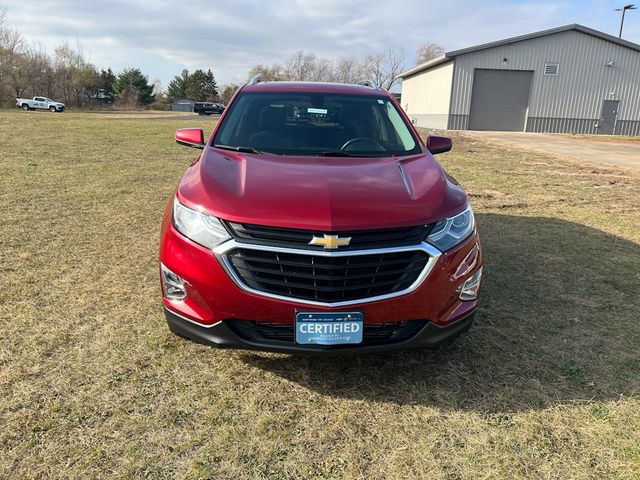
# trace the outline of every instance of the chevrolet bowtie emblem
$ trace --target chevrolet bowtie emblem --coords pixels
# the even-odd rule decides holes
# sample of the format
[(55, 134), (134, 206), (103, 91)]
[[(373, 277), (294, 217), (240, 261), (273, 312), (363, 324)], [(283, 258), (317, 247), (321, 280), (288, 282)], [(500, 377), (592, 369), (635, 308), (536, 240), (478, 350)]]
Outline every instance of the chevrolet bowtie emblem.
[(345, 246), (349, 245), (351, 237), (345, 237), (341, 238), (337, 235), (331, 235), (323, 234), (323, 237), (318, 237), (314, 235), (312, 239), (309, 243), (309, 245), (320, 245), (324, 247), (324, 249), (337, 249), (338, 247)]

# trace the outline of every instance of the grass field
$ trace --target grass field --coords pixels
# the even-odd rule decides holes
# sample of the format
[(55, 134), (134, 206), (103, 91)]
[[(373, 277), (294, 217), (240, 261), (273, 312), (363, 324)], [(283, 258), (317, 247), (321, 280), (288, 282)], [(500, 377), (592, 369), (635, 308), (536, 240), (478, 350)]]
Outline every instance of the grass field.
[(434, 351), (413, 351), (335, 360), (211, 349), (176, 337), (167, 330), (162, 313), (156, 274), (159, 225), (163, 206), (196, 151), (174, 145), (173, 129), (202, 125), (210, 132), (213, 120), (166, 115), (14, 112), (1, 112), (0, 125), (0, 478), (137, 478), (242, 479), (337, 478), (396, 479), (558, 478), (640, 478), (640, 175), (610, 167), (585, 164), (457, 139), (453, 153), (440, 156), (445, 167), (464, 185), (473, 202), (485, 253), (485, 282), (476, 324), (469, 334)]

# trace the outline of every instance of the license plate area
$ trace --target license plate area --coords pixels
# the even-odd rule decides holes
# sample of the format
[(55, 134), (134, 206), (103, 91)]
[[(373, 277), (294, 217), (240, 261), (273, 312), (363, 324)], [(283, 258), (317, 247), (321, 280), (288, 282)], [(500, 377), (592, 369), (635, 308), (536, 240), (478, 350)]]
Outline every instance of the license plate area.
[(295, 320), (295, 340), (297, 344), (310, 345), (332, 345), (361, 344), (363, 339), (364, 317), (362, 312), (297, 312)]

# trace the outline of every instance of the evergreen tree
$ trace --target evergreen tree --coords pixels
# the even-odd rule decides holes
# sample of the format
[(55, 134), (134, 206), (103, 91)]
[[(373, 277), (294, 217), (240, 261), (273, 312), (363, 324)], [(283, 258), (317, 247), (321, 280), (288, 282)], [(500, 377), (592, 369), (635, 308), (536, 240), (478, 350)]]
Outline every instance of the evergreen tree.
[(204, 71), (200, 69), (193, 72), (188, 78), (186, 84), (186, 98), (192, 101), (202, 101), (206, 100), (205, 84), (206, 82), (206, 75)]
[(211, 69), (210, 69), (205, 73), (204, 86), (203, 92), (205, 95), (207, 100), (212, 101), (217, 99), (218, 95), (217, 84)]
[(143, 74), (139, 69), (134, 68), (124, 70), (118, 76), (114, 86), (114, 91), (117, 99), (126, 105), (142, 105), (147, 106), (153, 103), (154, 99), (153, 90), (153, 85), (149, 84), (148, 77)]
[(114, 85), (117, 78), (110, 67), (106, 70), (102, 69), (100, 73), (100, 100), (106, 103), (112, 103), (115, 99)]
[(217, 84), (210, 68), (206, 73), (201, 68), (190, 74), (185, 69), (181, 77), (174, 77), (175, 87), (178, 91), (178, 87), (184, 85), (184, 98), (193, 101), (212, 101), (216, 99), (218, 94), (217, 88)]
[(190, 76), (189, 71), (186, 69), (182, 71), (181, 75), (178, 75), (173, 78), (168, 85), (166, 95), (169, 103), (173, 103), (174, 101), (181, 100), (186, 98), (186, 89), (188, 80)]

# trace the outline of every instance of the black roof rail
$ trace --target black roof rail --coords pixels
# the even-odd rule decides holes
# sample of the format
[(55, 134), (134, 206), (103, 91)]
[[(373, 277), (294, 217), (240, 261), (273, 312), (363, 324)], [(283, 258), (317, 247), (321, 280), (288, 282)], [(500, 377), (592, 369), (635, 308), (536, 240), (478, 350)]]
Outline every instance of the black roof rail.
[(380, 89), (381, 87), (374, 81), (370, 79), (368, 80), (364, 80), (359, 83), (360, 85), (376, 89)]

